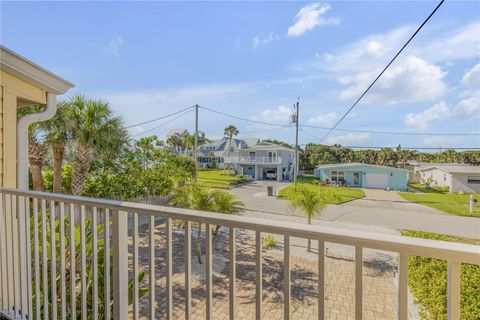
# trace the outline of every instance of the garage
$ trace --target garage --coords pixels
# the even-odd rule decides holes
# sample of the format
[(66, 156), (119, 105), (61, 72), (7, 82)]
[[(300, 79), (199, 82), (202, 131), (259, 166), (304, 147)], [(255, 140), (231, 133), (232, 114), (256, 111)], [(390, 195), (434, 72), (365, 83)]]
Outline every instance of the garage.
[(365, 186), (366, 188), (383, 189), (387, 189), (389, 185), (389, 175), (385, 174), (373, 173), (366, 173)]

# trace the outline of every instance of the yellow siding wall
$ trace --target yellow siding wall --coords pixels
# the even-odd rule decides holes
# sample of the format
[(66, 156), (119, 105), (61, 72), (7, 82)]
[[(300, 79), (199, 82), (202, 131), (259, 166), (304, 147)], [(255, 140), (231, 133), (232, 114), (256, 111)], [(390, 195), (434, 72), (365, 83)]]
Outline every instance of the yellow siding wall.
[(16, 77), (2, 70), (0, 76), (1, 101), (0, 110), (0, 185), (12, 187), (16, 187), (16, 170), (17, 162), (16, 158), (17, 152), (17, 117), (16, 119), (17, 108), (35, 104), (46, 104), (46, 92), (39, 88)]

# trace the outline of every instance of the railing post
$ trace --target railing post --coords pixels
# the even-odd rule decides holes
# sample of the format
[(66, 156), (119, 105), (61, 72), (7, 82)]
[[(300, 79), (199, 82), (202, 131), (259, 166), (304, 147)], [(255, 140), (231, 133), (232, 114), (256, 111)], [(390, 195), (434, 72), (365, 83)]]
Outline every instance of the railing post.
[(112, 213), (112, 229), (113, 263), (113, 271), (114, 275), (113, 280), (114, 302), (114, 319), (128, 319), (128, 219), (127, 212), (114, 210)]
[(447, 319), (451, 320), (456, 319), (460, 319), (460, 300), (461, 282), (460, 284), (461, 276), (461, 263), (457, 261), (448, 261), (448, 266), (447, 289), (447, 299), (448, 303), (447, 312), (448, 312)]

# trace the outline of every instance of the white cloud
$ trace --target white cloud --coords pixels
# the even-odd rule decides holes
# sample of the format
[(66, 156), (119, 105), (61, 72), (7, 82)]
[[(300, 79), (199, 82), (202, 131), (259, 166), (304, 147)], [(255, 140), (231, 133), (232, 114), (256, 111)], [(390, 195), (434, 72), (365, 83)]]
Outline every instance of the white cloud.
[(117, 60), (120, 56), (120, 49), (123, 45), (124, 44), (123, 37), (119, 36), (115, 37), (109, 41), (107, 45), (101, 47), (101, 50), (106, 53), (116, 58)]
[(466, 72), (462, 79), (462, 84), (468, 88), (480, 90), (480, 63), (476, 65), (473, 68)]
[(281, 124), (288, 123), (289, 119), (289, 117), (292, 113), (292, 109), (284, 106), (281, 106), (276, 109), (266, 109), (259, 113), (259, 115), (251, 117), (252, 120), (273, 123), (279, 123)]
[[(392, 104), (403, 102), (427, 101), (440, 98), (445, 94), (447, 87), (443, 80), (446, 74), (440, 67), (433, 65), (422, 59), (412, 56), (408, 56), (398, 61), (388, 70), (384, 74), (370, 91), (365, 100), (369, 102)], [(351, 86), (342, 91), (340, 97), (343, 100), (351, 100), (358, 98), (379, 73), (381, 69), (375, 69), (371, 71), (359, 73), (353, 77)], [(341, 82), (346, 83), (346, 81)]]
[(416, 46), (413, 49), (414, 54), (418, 55), (435, 63), (442, 62), (446, 62), (451, 63), (457, 60), (480, 57), (479, 45), (480, 33), (480, 22), (477, 21), (466, 25), (454, 30), (448, 30), (439, 37), (434, 37), (431, 41)]
[(432, 107), (427, 109), (420, 113), (410, 113), (405, 116), (404, 123), (409, 126), (421, 129), (427, 129), (431, 122), (445, 119), (447, 117), (451, 114), (450, 110), (445, 102), (441, 101), (441, 102), (437, 104)]
[(252, 45), (254, 49), (256, 49), (261, 46), (264, 46), (278, 40), (280, 40), (280, 36), (273, 31), (266, 35), (265, 36), (262, 32), (261, 34), (254, 37), (252, 41)]
[(386, 48), (383, 45), (376, 41), (373, 40), (367, 43), (366, 50), (367, 52), (374, 56), (380, 56), (384, 54), (390, 50)]
[(461, 83), (465, 89), (461, 94), (461, 99), (454, 109), (455, 115), (456, 118), (462, 121), (465, 121), (474, 118), (478, 118), (480, 115), (480, 63), (473, 67), (473, 68), (466, 72), (462, 79)]
[(326, 144), (330, 144), (353, 145), (367, 141), (370, 137), (370, 133), (349, 133), (344, 135), (330, 136), (326, 138), (325, 142)]
[(334, 124), (337, 119), (338, 121), (339, 115), (335, 112), (330, 112), (328, 113), (323, 115), (319, 115), (315, 117), (311, 118), (309, 118), (307, 122), (312, 125), (319, 126), (330, 126)]
[(312, 29), (318, 26), (327, 25), (336, 25), (340, 23), (340, 18), (325, 18), (324, 16), (327, 11), (332, 7), (326, 3), (322, 4), (318, 2), (316, 3), (312, 3), (302, 7), (295, 17), (296, 23), (288, 28), (288, 36), (295, 37), (299, 36)]

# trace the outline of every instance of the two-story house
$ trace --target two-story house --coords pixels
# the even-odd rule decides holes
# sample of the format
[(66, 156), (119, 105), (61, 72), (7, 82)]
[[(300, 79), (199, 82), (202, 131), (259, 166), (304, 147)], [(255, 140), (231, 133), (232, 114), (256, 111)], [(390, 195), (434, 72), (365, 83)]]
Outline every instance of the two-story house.
[(243, 139), (232, 138), (231, 141), (227, 138), (210, 141), (200, 146), (199, 151), (198, 161), (201, 167), (231, 168), (239, 173), (257, 180), (270, 179), (280, 181), (293, 179), (293, 172), (295, 157), (294, 149), (271, 143), (263, 142), (259, 138)]

